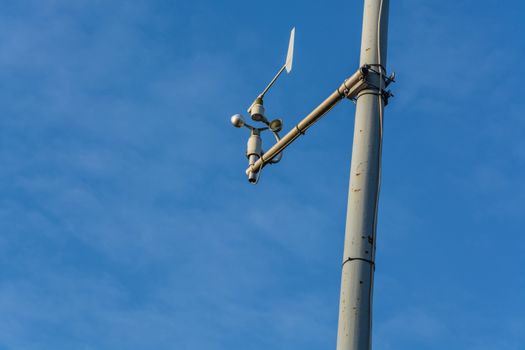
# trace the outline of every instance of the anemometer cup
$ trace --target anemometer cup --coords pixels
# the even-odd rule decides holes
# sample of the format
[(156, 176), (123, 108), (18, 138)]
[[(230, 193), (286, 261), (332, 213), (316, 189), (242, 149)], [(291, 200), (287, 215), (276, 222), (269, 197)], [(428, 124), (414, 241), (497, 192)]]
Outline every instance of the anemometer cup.
[(231, 123), (234, 127), (239, 128), (245, 126), (245, 122), (244, 119), (241, 114), (236, 114), (231, 117)]
[(274, 119), (269, 123), (269, 127), (272, 132), (277, 133), (281, 131), (283, 126), (283, 121), (280, 119)]

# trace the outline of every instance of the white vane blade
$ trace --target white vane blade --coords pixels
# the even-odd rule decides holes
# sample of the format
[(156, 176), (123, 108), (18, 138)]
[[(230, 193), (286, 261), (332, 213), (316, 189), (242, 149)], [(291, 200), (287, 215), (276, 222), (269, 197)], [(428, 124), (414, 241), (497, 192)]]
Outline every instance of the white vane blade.
[(291, 29), (290, 40), (288, 50), (286, 61), (286, 65), (285, 63), (287, 73), (290, 73), (292, 69), (293, 57), (294, 47), (295, 27)]

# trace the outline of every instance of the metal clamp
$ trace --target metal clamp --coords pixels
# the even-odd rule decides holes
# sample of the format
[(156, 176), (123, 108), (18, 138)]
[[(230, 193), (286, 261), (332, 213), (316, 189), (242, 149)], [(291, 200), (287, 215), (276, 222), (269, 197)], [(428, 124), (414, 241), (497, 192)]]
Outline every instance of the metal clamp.
[[(367, 86), (360, 91), (374, 89), (375, 92), (367, 91), (352, 98), (354, 102), (362, 95), (371, 94), (381, 96), (384, 102), (385, 107), (388, 103), (389, 98), (394, 96), (390, 90), (387, 90), (378, 86), (376, 81), (372, 81), (370, 73), (374, 74), (383, 80), (383, 85), (386, 89), (392, 82), (395, 82), (395, 72), (394, 72), (388, 76), (382, 72), (386, 72), (386, 68), (380, 64), (364, 64), (361, 68), (366, 85)], [(380, 69), (375, 69), (371, 67), (377, 67)]]

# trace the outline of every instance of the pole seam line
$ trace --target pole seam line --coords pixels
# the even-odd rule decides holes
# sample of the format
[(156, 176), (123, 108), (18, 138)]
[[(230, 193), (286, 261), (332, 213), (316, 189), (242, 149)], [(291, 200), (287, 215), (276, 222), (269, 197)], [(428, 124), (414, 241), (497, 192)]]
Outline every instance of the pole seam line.
[(368, 263), (375, 267), (375, 262), (371, 260), (363, 258), (355, 258), (349, 257), (342, 263), (342, 267), (343, 266), (348, 262), (356, 260), (363, 261)]

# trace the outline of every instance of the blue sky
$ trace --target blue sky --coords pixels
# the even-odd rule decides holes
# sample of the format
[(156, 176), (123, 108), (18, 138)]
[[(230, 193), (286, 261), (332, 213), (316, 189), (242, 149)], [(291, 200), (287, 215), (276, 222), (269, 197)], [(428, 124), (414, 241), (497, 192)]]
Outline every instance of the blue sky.
[[(290, 27), (297, 26), (294, 71), (281, 79), (265, 100), (269, 115), (284, 118), (285, 130), (303, 117), (358, 67), (362, 0), (330, 4), (318, 2), (104, 1), (0, 1), (0, 349), (335, 349), (340, 276), (353, 125), (354, 105), (348, 101), (341, 104), (287, 151), (279, 165), (266, 168), (258, 186), (249, 185), (244, 176), (246, 134), (229, 126), (229, 116), (244, 111), (284, 60)], [(522, 86), (525, 56), (523, 18), (525, 7), (522, 1), (398, 1), (391, 3), (388, 66), (398, 74), (394, 97), (386, 110), (382, 187), (379, 216), (373, 340), (375, 349), (521, 349), (525, 347), (524, 255), (525, 149)]]

